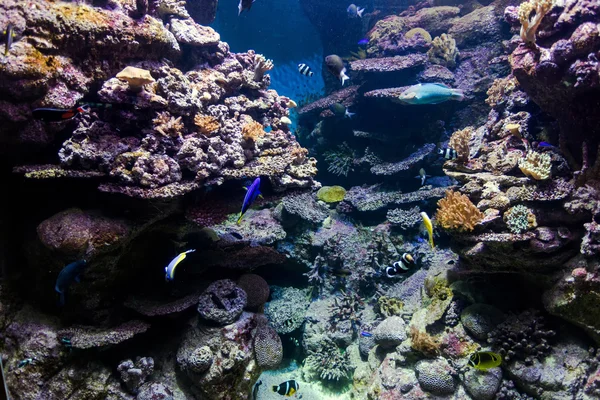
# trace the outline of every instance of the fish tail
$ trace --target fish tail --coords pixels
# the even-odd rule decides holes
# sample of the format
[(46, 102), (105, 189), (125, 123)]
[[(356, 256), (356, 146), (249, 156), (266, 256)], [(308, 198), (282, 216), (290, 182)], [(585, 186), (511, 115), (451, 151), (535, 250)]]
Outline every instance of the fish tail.
[(240, 224), (241, 221), (244, 214), (243, 214), (241, 211), (237, 220), (237, 224)]
[(340, 73), (340, 78), (342, 86), (343, 86), (346, 80), (349, 80), (349, 78), (346, 74), (346, 68), (343, 68), (341, 72)]
[(352, 113), (347, 110), (346, 110), (345, 115), (347, 118), (351, 118), (357, 113)]
[(272, 388), (273, 392), (277, 392), (278, 388), (278, 387), (277, 385), (273, 385)]
[(432, 249), (435, 247), (433, 237), (433, 232), (431, 230), (427, 233), (429, 233), (429, 242)]
[(465, 96), (463, 90), (459, 89), (452, 89), (452, 97), (457, 100), (459, 101), (463, 101)]
[(365, 9), (364, 8), (360, 9), (361, 8), (357, 8), (357, 13), (358, 17), (362, 18), (362, 15)]

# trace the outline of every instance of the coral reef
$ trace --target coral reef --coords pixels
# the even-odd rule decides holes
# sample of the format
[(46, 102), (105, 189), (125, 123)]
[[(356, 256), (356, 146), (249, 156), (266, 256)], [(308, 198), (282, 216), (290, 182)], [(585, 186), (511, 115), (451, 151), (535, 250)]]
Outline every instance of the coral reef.
[(251, 309), (256, 309), (262, 307), (268, 300), (270, 293), (270, 289), (268, 284), (261, 276), (254, 274), (244, 274), (237, 280), (237, 286), (241, 288), (246, 294), (247, 301), (245, 306)]
[(521, 25), (520, 36), (523, 41), (528, 44), (534, 44), (535, 40), (536, 32), (544, 17), (551, 9), (553, 5), (553, 0), (529, 0), (520, 4), (518, 10), (518, 15)]
[(281, 340), (278, 334), (272, 327), (265, 323), (262, 323), (257, 329), (254, 339), (254, 352), (258, 366), (265, 369), (273, 369), (278, 367), (282, 360), (283, 356), (283, 349)]
[(467, 127), (467, 128), (454, 132), (450, 139), (449, 143), (452, 149), (456, 151), (458, 161), (464, 163), (468, 162), (470, 154), (470, 150), (469, 143), (471, 136), (473, 132), (473, 127)]
[(512, 233), (519, 234), (529, 229), (537, 227), (536, 219), (534, 214), (526, 207), (522, 205), (517, 205), (512, 207), (505, 212), (503, 218), (509, 229)]
[(121, 379), (132, 393), (138, 393), (140, 387), (153, 372), (154, 368), (154, 361), (152, 358), (144, 357), (142, 358), (138, 357), (134, 363), (132, 360), (125, 360), (120, 362), (116, 370), (120, 373)]
[(437, 220), (443, 228), (460, 231), (472, 231), (475, 227), (484, 217), (483, 213), (469, 200), (468, 196), (450, 190), (446, 192), (446, 196), (442, 199), (438, 201), (438, 209), (436, 215)]
[(420, 215), (421, 211), (419, 207), (415, 206), (407, 210), (401, 209), (400, 208), (388, 210), (386, 217), (389, 222), (400, 227), (401, 229), (405, 230), (412, 229), (418, 226), (422, 223), (422, 219)]
[(519, 160), (518, 164), (519, 168), (525, 175), (530, 177), (536, 180), (546, 180), (551, 178), (551, 157), (547, 154), (543, 154), (536, 152), (531, 151), (527, 153), (526, 157)]
[(447, 362), (443, 359), (433, 360), (434, 361), (422, 360), (416, 364), (415, 369), (419, 384), (424, 390), (436, 395), (446, 395), (454, 393), (456, 389), (456, 382), (453, 376), (455, 372)]
[(201, 317), (221, 325), (226, 325), (235, 321), (240, 315), (247, 302), (247, 297), (246, 292), (239, 287), (231, 280), (224, 279), (212, 283), (200, 296), (198, 306), (198, 312)]
[(451, 35), (445, 33), (433, 39), (431, 49), (427, 53), (430, 62), (434, 64), (442, 65), (449, 68), (456, 68), (456, 60), (459, 55), (459, 52), (456, 46), (456, 42)]
[(272, 300), (265, 305), (265, 314), (271, 324), (279, 334), (284, 334), (292, 332), (300, 327), (304, 321), (306, 310), (309, 305), (309, 300), (307, 299), (306, 292), (300, 289), (272, 287)]
[(394, 347), (402, 343), (407, 337), (405, 330), (405, 322), (400, 316), (390, 316), (383, 320), (375, 329), (373, 333), (373, 338), (378, 345), (384, 348), (389, 348)]
[(336, 346), (334, 342), (329, 339), (324, 339), (316, 350), (308, 349), (308, 353), (305, 362), (315, 373), (319, 379), (326, 381), (336, 381), (348, 379), (353, 368), (349, 361), (347, 352), (342, 351)]

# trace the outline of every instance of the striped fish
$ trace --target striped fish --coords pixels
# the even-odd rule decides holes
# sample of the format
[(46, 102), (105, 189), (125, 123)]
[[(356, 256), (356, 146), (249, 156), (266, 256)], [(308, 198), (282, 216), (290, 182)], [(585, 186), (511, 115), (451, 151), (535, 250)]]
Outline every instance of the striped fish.
[(188, 254), (196, 251), (195, 249), (191, 249), (184, 252), (183, 252), (178, 255), (173, 259), (171, 261), (165, 269), (165, 278), (167, 282), (172, 281), (174, 280), (175, 270), (178, 265), (186, 258)]
[(311, 69), (307, 64), (302, 63), (298, 65), (298, 71), (302, 74), (310, 77), (314, 74)]
[(449, 147), (445, 147), (447, 148), (441, 148), (438, 150), (438, 154), (441, 155), (443, 155), (444, 158), (448, 160), (453, 160), (457, 158), (457, 154), (456, 150)]
[(282, 383), (278, 385), (273, 385), (272, 388), (273, 392), (277, 393), (283, 396), (290, 397), (292, 396), (298, 391), (299, 387), (298, 383), (294, 380), (289, 380), (287, 381)]

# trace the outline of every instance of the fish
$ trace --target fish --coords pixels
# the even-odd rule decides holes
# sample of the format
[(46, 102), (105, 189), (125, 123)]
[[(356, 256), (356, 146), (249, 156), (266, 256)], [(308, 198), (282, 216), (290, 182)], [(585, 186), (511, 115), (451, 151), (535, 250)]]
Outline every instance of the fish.
[(2, 393), (3, 393), (0, 397), (4, 399), (11, 399), (6, 382), (5, 374), (2, 359), (2, 357), (0, 357), (0, 372), (2, 376), (2, 387), (3, 385)]
[(423, 223), (427, 231), (429, 239), (429, 243), (432, 249), (435, 247), (433, 237), (433, 225), (431, 220), (425, 212), (421, 212), (420, 214), (423, 220)]
[(298, 71), (303, 75), (310, 77), (312, 77), (314, 74), (310, 67), (306, 64), (302, 63), (298, 65)]
[(393, 278), (397, 276), (410, 270), (410, 266), (415, 264), (414, 258), (408, 253), (403, 253), (401, 260), (395, 262), (390, 266), (386, 267), (385, 273), (388, 278)]
[(427, 175), (425, 170), (422, 167), (419, 171), (419, 175), (414, 177), (421, 180), (421, 186), (423, 186), (425, 182), (428, 177), (431, 177), (431, 175)]
[(171, 260), (169, 264), (165, 268), (165, 277), (166, 281), (173, 281), (176, 267), (186, 258), (188, 254), (196, 251), (195, 249), (191, 249), (181, 253)]
[(238, 5), (238, 16), (242, 14), (240, 13), (245, 10), (250, 10), (255, 0), (240, 0), (239, 4)]
[(462, 101), (464, 98), (463, 90), (451, 88), (443, 84), (437, 83), (426, 83), (424, 84), (419, 84), (411, 86), (399, 95), (398, 99), (405, 103), (414, 105), (433, 104), (438, 104), (450, 100), (455, 100)]
[(254, 387), (252, 392), (253, 400), (257, 400), (258, 392), (260, 385), (262, 385), (262, 380), (259, 380), (254, 386)]
[(9, 52), (14, 40), (17, 36), (17, 35), (14, 29), (14, 25), (11, 23), (9, 23), (3, 33), (6, 39), (4, 56), (8, 56)]
[(250, 187), (246, 188), (247, 192), (243, 201), (241, 211), (238, 218), (237, 223), (238, 224), (241, 222), (242, 218), (245, 213), (256, 199), (257, 197), (261, 195), (260, 188), (260, 177), (257, 177), (253, 182)]
[(479, 351), (481, 352), (476, 352), (470, 356), (468, 364), (472, 367), (479, 370), (484, 371), (500, 366), (502, 362), (502, 358), (500, 354), (488, 351)]
[(343, 60), (337, 55), (333, 54), (329, 55), (325, 58), (325, 64), (330, 73), (340, 80), (343, 87), (346, 80), (349, 80), (349, 78), (346, 74), (346, 69)]
[(339, 103), (334, 103), (328, 108), (337, 116), (347, 118), (352, 118), (355, 114), (348, 111), (348, 110), (343, 104)]
[(32, 111), (32, 116), (36, 119), (42, 120), (46, 122), (57, 122), (62, 121), (69, 120), (75, 117), (76, 115), (84, 113), (89, 112), (90, 107), (86, 104), (68, 109), (50, 108), (37, 108)]
[(74, 282), (79, 283), (80, 281), (80, 275), (83, 271), (87, 265), (87, 260), (79, 260), (69, 264), (62, 269), (57, 278), (55, 286), (55, 291), (60, 294), (59, 305), (64, 307), (65, 301), (65, 294), (68, 289)]
[(347, 9), (348, 16), (351, 18), (355, 18), (357, 17), (362, 18), (362, 15), (365, 9), (363, 7), (362, 9), (357, 6), (354, 4), (350, 4)]
[(360, 40), (359, 40), (357, 44), (362, 46), (363, 45), (367, 45), (369, 43), (369, 39), (368, 38), (364, 38)]
[(373, 336), (372, 333), (366, 332), (367, 331), (362, 331), (361, 334), (361, 336), (366, 337), (371, 337)]
[(298, 383), (294, 380), (289, 380), (287, 381), (282, 383), (278, 385), (273, 385), (272, 388), (273, 392), (289, 397), (293, 396), (299, 389), (299, 387)]
[(555, 147), (555, 146), (547, 142), (543, 141), (541, 142), (539, 142), (538, 145), (540, 147), (546, 147), (551, 148)]
[(444, 148), (442, 148), (438, 149), (438, 155), (443, 155), (444, 158), (448, 160), (452, 160), (457, 159), (458, 155), (455, 149), (448, 147)]

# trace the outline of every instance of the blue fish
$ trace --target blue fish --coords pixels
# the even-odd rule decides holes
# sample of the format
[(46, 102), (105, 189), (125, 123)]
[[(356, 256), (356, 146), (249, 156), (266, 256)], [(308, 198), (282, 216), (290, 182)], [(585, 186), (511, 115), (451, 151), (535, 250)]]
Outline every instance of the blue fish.
[(253, 182), (251, 186), (247, 188), (247, 192), (244, 199), (237, 223), (238, 224), (240, 223), (242, 218), (245, 213), (250, 207), (257, 197), (261, 195), (260, 188), (260, 177), (257, 177)]
[(83, 271), (87, 264), (87, 260), (79, 260), (69, 264), (62, 269), (57, 278), (55, 287), (55, 291), (60, 294), (59, 306), (64, 306), (65, 302), (65, 294), (68, 289), (73, 282), (80, 283), (80, 275)]
[(367, 38), (365, 38), (358, 41), (358, 45), (367, 45), (369, 43), (369, 39)]
[(438, 104), (450, 100), (455, 100), (462, 101), (464, 98), (464, 94), (462, 90), (458, 89), (454, 89), (439, 83), (427, 83), (423, 84), (419, 84), (411, 86), (399, 95), (398, 99), (402, 102), (415, 105), (426, 104)]
[(181, 253), (177, 256), (171, 260), (171, 261), (165, 269), (165, 277), (166, 281), (173, 281), (176, 267), (187, 257), (187, 254), (197, 251), (195, 249), (191, 249)]
[(539, 142), (538, 145), (540, 147), (556, 147), (551, 144), (547, 142), (543, 141), (541, 142)]
[(372, 334), (368, 332), (364, 331), (362, 331), (361, 334), (361, 336), (366, 337), (372, 337)]

